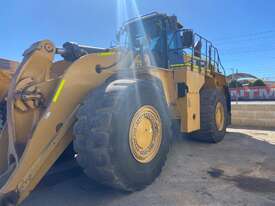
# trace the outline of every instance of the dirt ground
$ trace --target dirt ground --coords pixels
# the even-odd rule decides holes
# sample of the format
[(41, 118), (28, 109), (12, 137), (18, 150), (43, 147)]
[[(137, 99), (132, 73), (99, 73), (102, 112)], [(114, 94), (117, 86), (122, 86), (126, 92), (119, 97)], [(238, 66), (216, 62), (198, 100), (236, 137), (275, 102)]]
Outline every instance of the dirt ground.
[(46, 177), (39, 186), (22, 205), (27, 206), (39, 205), (40, 206), (87, 206), (91, 205), (104, 206), (156, 206), (173, 206), (212, 205), (216, 206), (223, 205), (257, 205), (268, 206), (275, 205), (275, 131), (250, 130), (238, 129), (229, 129), (224, 141), (216, 145), (212, 145), (195, 142), (184, 139), (176, 138), (169, 154), (168, 161), (161, 174), (152, 185), (148, 187), (143, 191), (127, 194), (107, 188), (103, 187), (92, 182), (84, 175), (78, 167), (69, 167), (69, 169), (63, 169)]

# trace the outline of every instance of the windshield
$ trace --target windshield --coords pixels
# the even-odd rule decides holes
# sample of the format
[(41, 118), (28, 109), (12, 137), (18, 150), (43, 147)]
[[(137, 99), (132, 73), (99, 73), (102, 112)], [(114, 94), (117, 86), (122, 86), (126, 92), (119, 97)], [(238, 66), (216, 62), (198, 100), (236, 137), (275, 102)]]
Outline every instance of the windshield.
[(153, 19), (149, 18), (151, 19), (141, 21), (137, 21), (126, 25), (122, 32), (120, 32), (120, 45), (128, 49), (135, 49), (141, 46), (142, 44), (143, 49), (153, 50), (157, 50), (161, 40), (161, 36), (162, 26), (161, 21), (158, 19)]

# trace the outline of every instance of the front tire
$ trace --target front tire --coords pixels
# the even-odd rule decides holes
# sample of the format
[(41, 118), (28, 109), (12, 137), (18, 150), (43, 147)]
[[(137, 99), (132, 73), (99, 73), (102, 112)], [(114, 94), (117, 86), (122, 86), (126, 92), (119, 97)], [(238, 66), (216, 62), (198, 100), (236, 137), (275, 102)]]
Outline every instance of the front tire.
[(133, 191), (142, 189), (153, 182), (156, 177), (158, 177), (164, 165), (169, 148), (169, 141), (171, 137), (170, 122), (167, 106), (161, 88), (154, 85), (149, 81), (143, 80), (138, 80), (138, 82), (127, 83), (122, 80), (118, 80), (108, 85), (103, 86), (89, 94), (80, 109), (77, 116), (78, 120), (74, 127), (74, 132), (75, 136), (74, 147), (78, 155), (77, 160), (89, 177), (98, 182), (112, 187), (127, 191)]

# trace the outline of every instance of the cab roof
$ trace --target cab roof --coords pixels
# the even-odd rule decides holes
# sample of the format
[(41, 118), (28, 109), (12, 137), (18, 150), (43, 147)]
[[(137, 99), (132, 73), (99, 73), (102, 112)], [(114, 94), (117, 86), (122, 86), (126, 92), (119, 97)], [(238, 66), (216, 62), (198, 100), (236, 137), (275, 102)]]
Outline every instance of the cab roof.
[[(168, 16), (167, 14), (155, 12), (154, 12), (140, 16), (135, 17), (127, 21), (123, 24), (123, 27), (127, 26), (133, 23), (140, 21), (144, 21), (144, 20), (152, 18), (167, 19), (175, 18), (177, 20), (177, 17), (175, 15), (171, 16)], [(177, 27), (178, 29), (182, 29), (183, 27), (183, 25), (179, 22), (177, 21)]]

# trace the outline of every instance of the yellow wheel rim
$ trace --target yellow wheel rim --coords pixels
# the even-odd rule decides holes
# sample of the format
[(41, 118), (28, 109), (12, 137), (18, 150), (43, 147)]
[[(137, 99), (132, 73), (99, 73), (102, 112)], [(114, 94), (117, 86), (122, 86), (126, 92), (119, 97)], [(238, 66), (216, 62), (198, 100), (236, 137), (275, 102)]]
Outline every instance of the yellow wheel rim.
[(130, 126), (129, 135), (129, 143), (131, 152), (134, 157), (138, 162), (143, 163), (148, 163), (154, 159), (158, 152), (161, 144), (162, 136), (162, 126), (160, 117), (156, 109), (151, 106), (145, 105), (140, 108), (134, 115), (131, 122)]
[(222, 103), (220, 102), (218, 102), (216, 106), (215, 115), (216, 126), (219, 131), (222, 131), (224, 127), (225, 122), (224, 115), (224, 108)]

